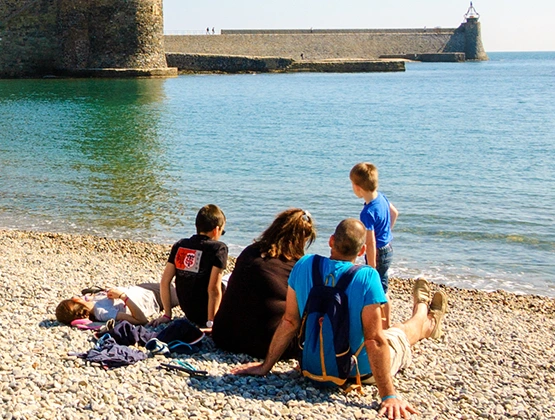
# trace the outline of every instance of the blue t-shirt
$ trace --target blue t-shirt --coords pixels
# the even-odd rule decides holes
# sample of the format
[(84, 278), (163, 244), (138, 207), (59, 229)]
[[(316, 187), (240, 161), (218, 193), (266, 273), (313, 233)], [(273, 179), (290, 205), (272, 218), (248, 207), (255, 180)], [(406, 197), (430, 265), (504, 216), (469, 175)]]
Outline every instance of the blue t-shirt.
[[(373, 304), (383, 304), (387, 302), (377, 271), (368, 265), (357, 271), (352, 281), (346, 290), (349, 304), (350, 322), (350, 345), (353, 352), (357, 351), (364, 341), (361, 315), (364, 307)], [(306, 255), (296, 263), (289, 277), (289, 286), (295, 291), (300, 314), (303, 314), (309, 293), (312, 287), (312, 273), (313, 255)], [(336, 280), (353, 265), (351, 262), (341, 261), (324, 258), (322, 262), (321, 271), (325, 284), (335, 284)], [(364, 346), (358, 357), (358, 363), (361, 376), (371, 373), (370, 366), (366, 350)]]
[(376, 244), (376, 248), (381, 248), (390, 243), (393, 238), (391, 230), (390, 208), (390, 204), (387, 198), (382, 193), (378, 192), (377, 198), (364, 205), (363, 209), (360, 214), (360, 219), (367, 229), (375, 232)]

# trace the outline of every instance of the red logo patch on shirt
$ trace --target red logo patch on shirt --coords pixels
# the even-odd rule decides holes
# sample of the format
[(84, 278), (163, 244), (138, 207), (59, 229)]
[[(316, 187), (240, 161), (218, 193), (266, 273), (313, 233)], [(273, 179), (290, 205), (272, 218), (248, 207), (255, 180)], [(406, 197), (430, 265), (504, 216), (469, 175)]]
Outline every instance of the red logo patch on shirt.
[(191, 272), (198, 273), (200, 266), (200, 262), (202, 255), (202, 251), (185, 248), (179, 248), (176, 254), (175, 263), (176, 269)]

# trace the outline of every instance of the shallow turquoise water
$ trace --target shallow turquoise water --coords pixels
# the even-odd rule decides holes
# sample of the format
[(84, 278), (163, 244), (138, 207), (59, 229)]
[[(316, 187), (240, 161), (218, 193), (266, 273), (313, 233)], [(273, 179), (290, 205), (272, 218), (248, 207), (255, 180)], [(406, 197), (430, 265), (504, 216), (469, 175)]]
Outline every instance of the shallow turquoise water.
[(373, 161), (380, 169), (381, 189), (402, 212), (394, 233), (395, 260), (392, 274), (403, 276), (425, 275), (440, 282), (463, 287), (497, 288), (555, 296), (555, 88), (555, 53), (491, 53), (489, 62), (476, 63), (408, 64), (405, 74), (291, 74), (186, 76), (164, 80), (0, 80), (0, 227), (83, 233), (169, 243), (193, 232), (196, 209), (210, 201), (222, 206), (228, 218), (226, 238), (235, 254), (257, 236), (279, 211), (295, 205), (310, 210), (318, 224), (319, 238), (311, 250), (327, 254), (327, 239), (341, 218), (357, 217), (362, 204), (351, 192), (348, 171), (357, 161)]

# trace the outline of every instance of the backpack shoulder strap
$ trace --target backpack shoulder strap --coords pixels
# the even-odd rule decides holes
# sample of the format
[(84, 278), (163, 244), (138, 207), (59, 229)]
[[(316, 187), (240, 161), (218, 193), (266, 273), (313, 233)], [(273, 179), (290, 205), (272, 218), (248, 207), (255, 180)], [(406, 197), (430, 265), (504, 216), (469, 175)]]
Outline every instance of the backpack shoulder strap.
[(358, 271), (360, 269), (364, 266), (361, 265), (353, 265), (343, 274), (337, 282), (336, 286), (335, 287), (343, 291), (345, 291)]
[(319, 285), (323, 285), (323, 279), (322, 277), (320, 265), (322, 258), (320, 255), (315, 254), (313, 258), (312, 270), (312, 274), (313, 286)]

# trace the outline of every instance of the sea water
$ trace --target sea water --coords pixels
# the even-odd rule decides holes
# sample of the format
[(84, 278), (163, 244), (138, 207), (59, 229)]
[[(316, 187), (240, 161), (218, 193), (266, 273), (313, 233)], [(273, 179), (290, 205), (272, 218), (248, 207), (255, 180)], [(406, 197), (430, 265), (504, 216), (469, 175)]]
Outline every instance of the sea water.
[(463, 63), (408, 63), (403, 73), (191, 75), (171, 79), (135, 80), (0, 80), (0, 228), (79, 233), (169, 243), (193, 233), (196, 210), (206, 203), (220, 204), (228, 218), (225, 240), (235, 256), (265, 229), (279, 211), (298, 206), (311, 212), (318, 226), (318, 239), (308, 252), (328, 253), (328, 239), (337, 223), (345, 217), (358, 217), (363, 204), (352, 192), (348, 174), (352, 166), (359, 161), (372, 161), (380, 170), (380, 188), (401, 212), (394, 231), (392, 275), (404, 277), (425, 276), (437, 282), (466, 288), (495, 289), (555, 296), (555, 53), (491, 53), (489, 62)]

